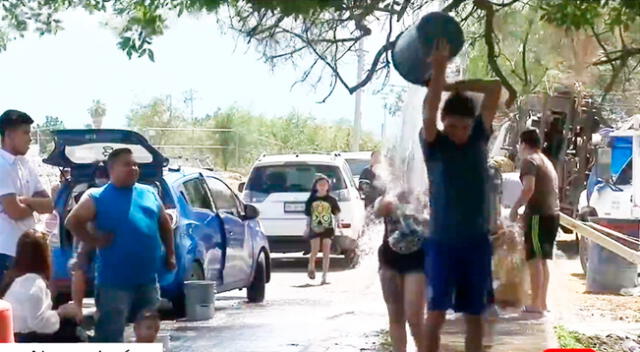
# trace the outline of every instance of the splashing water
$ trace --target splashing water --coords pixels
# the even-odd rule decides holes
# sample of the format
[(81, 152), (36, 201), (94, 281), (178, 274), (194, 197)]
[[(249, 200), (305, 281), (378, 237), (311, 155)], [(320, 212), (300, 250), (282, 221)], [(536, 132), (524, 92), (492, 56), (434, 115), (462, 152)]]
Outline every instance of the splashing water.
[[(411, 85), (406, 94), (401, 111), (402, 115), (398, 133), (387, 138), (383, 141), (383, 162), (375, 168), (377, 177), (374, 185), (386, 190), (386, 196), (397, 199), (400, 193), (406, 191), (410, 194), (409, 204), (405, 204), (403, 212), (423, 219), (428, 217), (428, 185), (426, 169), (418, 136), (422, 123), (422, 101), (425, 89)], [(359, 253), (361, 257), (361, 266), (372, 266), (377, 265), (377, 258), (371, 254), (375, 253), (382, 240), (384, 232), (384, 226), (381, 219), (376, 219), (369, 213), (365, 234), (359, 241)]]
[(385, 141), (384, 150), (385, 159), (377, 171), (379, 187), (385, 188), (388, 196), (396, 198), (400, 192), (409, 191), (412, 196), (409, 200), (408, 212), (420, 216), (426, 216), (428, 207), (427, 194), (428, 188), (427, 173), (419, 140), (419, 132), (422, 126), (422, 100), (425, 89), (412, 85), (407, 92), (401, 112), (402, 118), (399, 134)]

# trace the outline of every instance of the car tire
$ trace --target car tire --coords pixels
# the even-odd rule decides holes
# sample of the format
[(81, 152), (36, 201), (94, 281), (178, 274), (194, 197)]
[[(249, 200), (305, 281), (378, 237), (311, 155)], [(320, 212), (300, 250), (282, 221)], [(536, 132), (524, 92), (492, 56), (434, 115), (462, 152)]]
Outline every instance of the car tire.
[[(205, 279), (204, 271), (201, 264), (198, 262), (193, 262), (184, 278), (184, 281), (201, 281)], [(182, 318), (186, 316), (186, 312), (185, 301), (186, 299), (184, 289), (176, 298), (172, 300), (173, 310), (174, 315), (178, 318)]]
[[(589, 240), (586, 236), (578, 236), (578, 250), (581, 266), (585, 275), (587, 274), (588, 268), (588, 260)], [(594, 208), (588, 207), (581, 210), (578, 216), (579, 221), (588, 222), (590, 217), (596, 217), (598, 216), (597, 212)]]
[(250, 303), (259, 303), (263, 302), (265, 298), (266, 284), (266, 280), (267, 276), (266, 269), (265, 255), (261, 253), (258, 258), (256, 265), (255, 270), (251, 284), (247, 288), (247, 298)]
[(346, 261), (349, 268), (352, 269), (356, 268), (359, 263), (360, 259), (360, 257), (359, 253), (357, 249), (352, 249), (350, 250), (349, 250), (344, 253), (344, 257)]
[(584, 236), (580, 236), (579, 243), (579, 254), (581, 266), (583, 271), (585, 275), (587, 274), (588, 266), (588, 258), (589, 240), (588, 238)]

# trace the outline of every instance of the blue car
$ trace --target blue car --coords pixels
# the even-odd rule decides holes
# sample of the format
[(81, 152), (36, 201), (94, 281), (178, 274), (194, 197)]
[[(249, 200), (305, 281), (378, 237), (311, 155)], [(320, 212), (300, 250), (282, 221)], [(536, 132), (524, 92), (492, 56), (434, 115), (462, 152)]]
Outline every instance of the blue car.
[(246, 287), (249, 302), (263, 302), (265, 295), (265, 286), (270, 280), (270, 253), (267, 239), (258, 219), (258, 210), (251, 205), (245, 205), (217, 174), (209, 170), (172, 168), (168, 167), (168, 160), (141, 135), (133, 131), (101, 129), (97, 130), (62, 130), (54, 131), (55, 148), (43, 162), (53, 166), (71, 169), (70, 179), (62, 185), (55, 199), (55, 210), (58, 220), (59, 244), (53, 246), (52, 253), (54, 269), (52, 281), (58, 302), (68, 300), (70, 293), (70, 275), (68, 264), (73, 254), (73, 236), (64, 226), (64, 220), (83, 192), (104, 183), (107, 172), (104, 162), (111, 151), (118, 148), (126, 147), (131, 149), (140, 169), (140, 182), (155, 187), (172, 221), (175, 243), (177, 268), (174, 272), (160, 271), (159, 276), (162, 297), (172, 302), (175, 312), (184, 313), (184, 282), (198, 280), (215, 281), (218, 293)]

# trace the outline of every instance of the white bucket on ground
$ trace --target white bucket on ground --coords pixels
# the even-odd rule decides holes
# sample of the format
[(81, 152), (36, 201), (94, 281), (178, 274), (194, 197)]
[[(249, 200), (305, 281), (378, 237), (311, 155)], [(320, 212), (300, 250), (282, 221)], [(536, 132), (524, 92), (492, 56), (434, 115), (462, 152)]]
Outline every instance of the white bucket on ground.
[(170, 335), (167, 333), (159, 333), (156, 338), (155, 342), (157, 343), (161, 343), (163, 346), (163, 352), (169, 352), (170, 348)]
[(216, 286), (214, 281), (187, 281), (185, 284), (185, 307), (187, 320), (196, 321), (208, 320), (213, 318), (215, 310), (215, 296)]
[(635, 287), (637, 284), (638, 266), (630, 262), (607, 249), (592, 241), (589, 240), (587, 274), (587, 283), (586, 288), (588, 292), (599, 293), (620, 293), (621, 290)]

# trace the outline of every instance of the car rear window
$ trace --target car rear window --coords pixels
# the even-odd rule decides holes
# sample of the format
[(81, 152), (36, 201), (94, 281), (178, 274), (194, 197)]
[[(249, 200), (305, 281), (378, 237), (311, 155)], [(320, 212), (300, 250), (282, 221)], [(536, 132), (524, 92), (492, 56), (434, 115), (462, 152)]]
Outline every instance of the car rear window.
[(89, 143), (75, 146), (65, 146), (65, 153), (69, 160), (77, 164), (89, 164), (104, 161), (113, 150), (121, 148), (128, 148), (132, 151), (134, 160), (141, 164), (151, 163), (153, 161), (153, 157), (144, 147), (140, 145), (116, 143)]
[(346, 185), (339, 167), (331, 165), (298, 164), (296, 165), (285, 165), (263, 166), (254, 168), (250, 176), (246, 186), (247, 190), (264, 194), (296, 192), (310, 192), (314, 181), (317, 176), (321, 174), (329, 178), (332, 182), (332, 190), (335, 191), (346, 189)]

